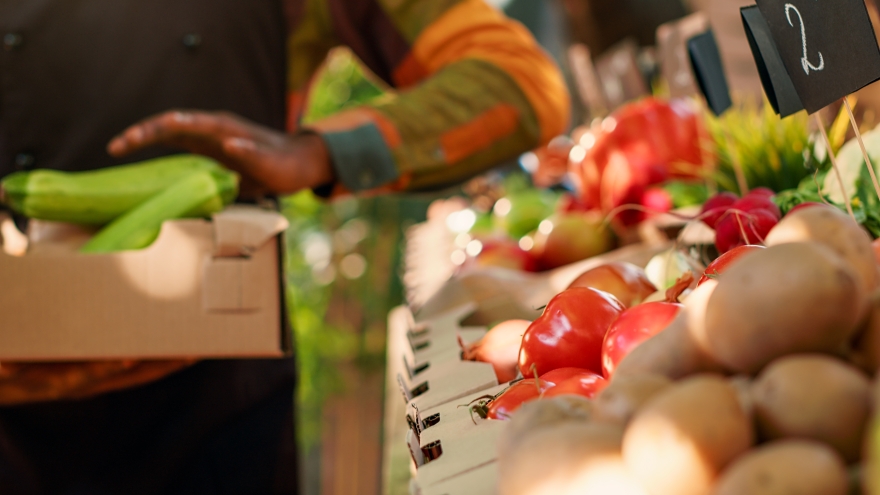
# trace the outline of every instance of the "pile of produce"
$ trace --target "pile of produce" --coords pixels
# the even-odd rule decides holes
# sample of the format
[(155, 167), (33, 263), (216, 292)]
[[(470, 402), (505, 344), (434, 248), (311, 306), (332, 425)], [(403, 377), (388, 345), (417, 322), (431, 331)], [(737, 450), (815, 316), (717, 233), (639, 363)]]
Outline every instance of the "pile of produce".
[[(880, 469), (880, 421), (873, 420), (877, 372), (880, 362), (880, 268), (876, 243), (858, 223), (837, 208), (823, 204), (805, 205), (782, 216), (767, 191), (756, 190), (742, 198), (720, 195), (704, 208), (703, 221), (719, 230), (719, 251), (726, 252), (701, 273), (686, 274), (669, 290), (656, 292), (640, 267), (619, 263), (593, 269), (549, 302), (535, 322), (512, 322), (493, 328), (483, 340), (464, 350), (464, 357), (492, 362), (501, 381), (520, 375), (503, 393), (470, 403), (473, 412), (491, 420), (509, 422), (499, 443), (500, 495), (539, 494), (725, 495), (878, 493)], [(738, 226), (729, 235), (722, 232), (730, 221)]]
[[(806, 115), (799, 114), (782, 121), (770, 108), (744, 104), (733, 108), (720, 119), (703, 112), (691, 101), (648, 98), (625, 104), (606, 118), (576, 129), (568, 136), (560, 136), (528, 158), (534, 186), (511, 175), (492, 195), (484, 177), (470, 190), (476, 221), (467, 233), (469, 240), (477, 240), (480, 246), (459, 246), (470, 255), (463, 268), (498, 266), (525, 271), (548, 270), (594, 256), (638, 239), (637, 225), (661, 213), (706, 203), (715, 189), (724, 193), (710, 201), (709, 207), (729, 206), (741, 196), (752, 212), (752, 196), (764, 196), (767, 201), (778, 203), (748, 216), (749, 224), (740, 229), (742, 215), (728, 215), (721, 226), (723, 251), (741, 241), (756, 242), (791, 208), (803, 202), (831, 202), (843, 206), (843, 200), (826, 193), (832, 185), (819, 189), (818, 184), (825, 181), (830, 163), (808, 131)], [(880, 203), (866, 192), (861, 155), (853, 142), (842, 149), (840, 161), (851, 170), (845, 174), (849, 191), (858, 195), (857, 218), (876, 236), (880, 234)], [(835, 152), (842, 147), (848, 121), (842, 113), (829, 131)], [(745, 183), (752, 191), (740, 191), (735, 177), (734, 162), (740, 165)], [(880, 132), (875, 147), (880, 157)]]
[(93, 171), (75, 173), (51, 170), (39, 170), (13, 173), (0, 181), (0, 200), (15, 212), (28, 218), (69, 223), (102, 228), (80, 250), (85, 253), (99, 253), (142, 248), (150, 245), (157, 238), (162, 222), (172, 219), (206, 217), (221, 210), (237, 198), (239, 177), (213, 160), (199, 155), (177, 155)]

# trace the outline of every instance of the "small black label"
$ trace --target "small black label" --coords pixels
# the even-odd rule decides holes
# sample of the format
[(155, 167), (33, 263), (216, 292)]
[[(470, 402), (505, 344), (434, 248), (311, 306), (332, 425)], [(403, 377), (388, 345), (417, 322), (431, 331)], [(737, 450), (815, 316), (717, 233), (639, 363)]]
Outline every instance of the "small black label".
[(768, 25), (779, 54), (804, 107), (808, 112), (812, 113), (880, 79), (880, 52), (864, 0), (836, 0), (832, 2), (817, 0), (756, 0), (759, 9)]
[(728, 83), (724, 71), (719, 51), (713, 31), (711, 29), (703, 33), (690, 38), (687, 42), (687, 47), (693, 73), (699, 88), (706, 100), (709, 107), (718, 117), (732, 106)]

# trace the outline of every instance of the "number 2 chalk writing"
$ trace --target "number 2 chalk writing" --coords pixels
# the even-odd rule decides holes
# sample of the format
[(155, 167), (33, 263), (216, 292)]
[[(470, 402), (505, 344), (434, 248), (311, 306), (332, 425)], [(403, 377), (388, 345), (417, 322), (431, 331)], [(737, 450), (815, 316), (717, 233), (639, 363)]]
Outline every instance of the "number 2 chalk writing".
[(791, 27), (795, 27), (792, 21), (791, 12), (793, 11), (797, 16), (800, 26), (801, 34), (803, 45), (803, 55), (801, 59), (802, 66), (806, 74), (809, 75), (810, 70), (816, 71), (820, 71), (824, 69), (824, 59), (820, 51), (818, 52), (819, 62), (818, 66), (813, 65), (808, 58), (807, 42), (804, 23), (800, 12), (794, 4), (787, 3), (785, 6), (786, 17)]

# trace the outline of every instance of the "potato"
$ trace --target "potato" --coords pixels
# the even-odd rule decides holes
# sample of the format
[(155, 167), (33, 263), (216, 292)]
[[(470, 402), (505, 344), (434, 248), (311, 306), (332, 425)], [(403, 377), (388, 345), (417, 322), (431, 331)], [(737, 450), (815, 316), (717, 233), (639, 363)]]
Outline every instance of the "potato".
[[(678, 379), (695, 373), (721, 371), (721, 366), (703, 350), (700, 340), (705, 340), (704, 317), (706, 303), (717, 285), (717, 281), (709, 281), (696, 288), (685, 302), (685, 307), (676, 317), (669, 326), (634, 349), (622, 360), (615, 371), (614, 376), (646, 374), (657, 374), (673, 379)], [(696, 328), (693, 332), (690, 327)]]
[(703, 344), (711, 356), (731, 370), (744, 373), (755, 373), (772, 360), (784, 355), (801, 352), (836, 352), (848, 342), (858, 328), (860, 308), (864, 306), (866, 297), (852, 268), (830, 249), (817, 243), (790, 243), (756, 251), (730, 267), (710, 298), (706, 310)]
[(867, 372), (873, 375), (880, 367), (880, 301), (872, 301), (869, 310), (868, 316), (865, 327), (860, 334), (854, 344), (854, 348), (850, 357), (855, 364)]
[(818, 442), (803, 440), (784, 440), (766, 444), (740, 457), (723, 472), (714, 490), (712, 495), (846, 495), (848, 491), (848, 474), (843, 461), (833, 449)]
[(874, 412), (866, 429), (866, 434), (863, 439), (862, 454), (863, 452), (863, 482), (865, 494), (874, 495), (880, 493), (880, 377), (872, 384), (873, 390)]
[(623, 433), (622, 427), (601, 423), (566, 423), (542, 429), (529, 436), (511, 450), (500, 453), (498, 495), (577, 495), (592, 494), (645, 495), (645, 493), (626, 470), (620, 454), (620, 444)]
[(651, 495), (708, 495), (720, 471), (737, 456), (749, 449), (755, 439), (751, 420), (738, 402), (736, 390), (722, 377), (717, 375), (698, 375), (683, 380), (651, 399), (636, 415), (627, 428), (623, 440), (623, 457), (628, 469)]
[(661, 375), (644, 375), (615, 375), (607, 387), (602, 390), (593, 400), (593, 421), (602, 421), (626, 425), (637, 411), (651, 398), (671, 385), (673, 381)]
[(814, 207), (799, 210), (783, 218), (768, 234), (764, 243), (769, 247), (788, 243), (810, 241), (818, 242), (830, 248), (851, 265), (857, 274), (863, 291), (870, 294), (880, 283), (877, 273), (877, 263), (871, 243), (871, 238), (856, 222), (845, 213), (835, 208)]
[(594, 407), (591, 401), (584, 397), (572, 395), (567, 395), (549, 399), (535, 400), (524, 403), (515, 413), (502, 433), (498, 442), (498, 452), (504, 452), (509, 450), (533, 433), (543, 428), (555, 426), (568, 422), (585, 423), (590, 420)]
[(850, 463), (860, 459), (861, 443), (871, 408), (871, 385), (867, 377), (856, 368), (840, 360), (825, 355), (796, 355), (781, 358), (773, 362), (759, 375), (753, 386), (752, 391), (757, 428), (760, 436), (765, 439), (794, 438), (812, 439), (826, 443), (837, 450), (842, 457)]

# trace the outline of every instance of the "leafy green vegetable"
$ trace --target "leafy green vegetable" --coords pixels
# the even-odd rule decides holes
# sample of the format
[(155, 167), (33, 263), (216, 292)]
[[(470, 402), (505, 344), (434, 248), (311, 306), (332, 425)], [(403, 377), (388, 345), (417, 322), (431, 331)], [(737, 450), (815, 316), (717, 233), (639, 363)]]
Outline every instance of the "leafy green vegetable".
[(695, 205), (699, 205), (708, 200), (709, 196), (708, 189), (704, 183), (700, 182), (671, 181), (664, 184), (662, 187), (671, 197), (674, 208), (680, 208)]
[(759, 109), (755, 104), (745, 103), (734, 107), (719, 118), (707, 113), (706, 121), (715, 145), (718, 162), (717, 172), (713, 177), (721, 189), (738, 192), (732, 160), (738, 158), (750, 188), (765, 187), (778, 191), (796, 188), (802, 179), (812, 175), (820, 166), (820, 161), (814, 157), (808, 129), (808, 116), (803, 112), (781, 120), (768, 104)]

